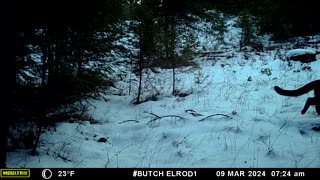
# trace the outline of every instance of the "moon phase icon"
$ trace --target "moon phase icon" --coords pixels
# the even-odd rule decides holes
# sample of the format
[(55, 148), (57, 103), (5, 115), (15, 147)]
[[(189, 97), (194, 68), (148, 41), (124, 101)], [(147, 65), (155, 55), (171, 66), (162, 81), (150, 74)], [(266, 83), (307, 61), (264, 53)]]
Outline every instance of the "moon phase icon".
[(49, 169), (44, 169), (42, 172), (42, 177), (45, 179), (50, 179), (52, 176), (52, 171)]

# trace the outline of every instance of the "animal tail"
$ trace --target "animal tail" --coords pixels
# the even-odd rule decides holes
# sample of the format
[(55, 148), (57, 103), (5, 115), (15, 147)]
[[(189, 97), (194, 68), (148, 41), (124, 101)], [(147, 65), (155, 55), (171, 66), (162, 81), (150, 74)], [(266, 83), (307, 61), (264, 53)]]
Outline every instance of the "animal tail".
[(309, 92), (315, 88), (315, 87), (319, 87), (320, 85), (320, 80), (315, 80), (317, 81), (313, 81), (297, 89), (293, 90), (286, 90), (281, 88), (277, 86), (274, 87), (274, 90), (279, 94), (285, 96), (300, 96)]

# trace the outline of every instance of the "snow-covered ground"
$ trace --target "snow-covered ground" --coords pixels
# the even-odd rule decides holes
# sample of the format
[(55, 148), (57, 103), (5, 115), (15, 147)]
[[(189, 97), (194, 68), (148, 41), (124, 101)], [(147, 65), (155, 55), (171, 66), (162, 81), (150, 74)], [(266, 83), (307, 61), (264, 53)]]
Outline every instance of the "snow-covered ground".
[[(201, 47), (209, 44), (207, 50), (223, 51), (221, 57), (195, 58), (200, 68), (185, 67), (178, 70), (176, 81), (179, 92), (191, 94), (185, 97), (172, 96), (172, 71), (159, 69), (160, 73), (155, 74), (151, 71), (145, 74), (144, 91), (145, 96), (157, 94), (157, 101), (150, 101), (137, 105), (132, 105), (132, 100), (136, 97), (137, 81), (132, 81), (132, 91), (129, 96), (129, 80), (122, 81), (115, 84), (118, 89), (111, 89), (109, 95), (105, 95), (105, 100), (93, 100), (90, 113), (98, 122), (91, 123), (85, 120), (80, 123), (64, 123), (58, 124), (55, 131), (47, 132), (41, 136), (41, 140), (38, 156), (29, 156), (26, 150), (8, 153), (8, 167), (155, 167), (299, 167), (303, 168), (312, 167), (320, 167), (320, 132), (310, 129), (315, 126), (320, 126), (319, 118), (312, 105), (304, 116), (300, 113), (308, 97), (313, 96), (313, 92), (297, 97), (287, 97), (278, 95), (272, 88), (276, 85), (286, 89), (292, 89), (297, 88), (313, 80), (320, 79), (320, 60), (313, 62), (308, 65), (302, 65), (297, 61), (289, 63), (283, 60), (288, 49), (276, 49), (272, 51), (258, 52), (239, 52), (239, 48), (231, 48), (237, 46), (240, 30), (233, 27), (232, 21), (227, 21), (229, 31), (225, 35), (225, 41), (230, 45), (216, 46), (208, 35), (199, 38)], [(131, 73), (131, 78), (138, 79), (135, 75)], [(303, 67), (310, 66), (311, 70)]]

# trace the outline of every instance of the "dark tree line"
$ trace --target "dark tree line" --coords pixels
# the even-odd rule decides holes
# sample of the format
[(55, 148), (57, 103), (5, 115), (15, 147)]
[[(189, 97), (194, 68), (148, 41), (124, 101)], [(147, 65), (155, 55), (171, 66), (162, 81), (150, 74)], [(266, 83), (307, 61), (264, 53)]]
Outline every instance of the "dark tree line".
[[(198, 21), (200, 16), (204, 19), (209, 19), (213, 22), (217, 20), (208, 14), (206, 14), (206, 10), (210, 9), (212, 6), (205, 1), (179, 0), (172, 1), (168, 0), (148, 0), (134, 1), (134, 0), (130, 2), (129, 14), (128, 18), (134, 21), (131, 27), (136, 35), (138, 36), (138, 41), (136, 45), (139, 49), (139, 54), (137, 55), (135, 64), (137, 73), (140, 78), (139, 81), (138, 94), (135, 103), (138, 104), (145, 101), (145, 99), (141, 98), (142, 91), (143, 69), (157, 67), (172, 69), (172, 95), (177, 95), (178, 91), (176, 87), (176, 68), (185, 65), (190, 65), (190, 59), (192, 59), (192, 49), (194, 40), (192, 36), (183, 36), (184, 32), (188, 31), (188, 28), (196, 28), (194, 22)], [(180, 52), (177, 51), (178, 47), (178, 41), (183, 38), (187, 42), (184, 47), (180, 48)]]
[[(107, 67), (100, 68), (106, 53), (112, 49), (116, 49), (112, 43), (117, 38), (115, 32), (116, 28), (115, 24), (119, 22), (121, 15), (122, 1), (116, 0), (94, 0), (89, 2), (77, 1), (72, 2), (60, 1), (38, 1), (36, 0), (28, 1), (17, 0), (12, 2), (10, 11), (13, 12), (8, 24), (9, 32), (6, 34), (10, 40), (6, 46), (11, 46), (4, 57), (7, 71), (6, 78), (6, 99), (10, 99), (6, 104), (6, 119), (3, 119), (1, 130), (1, 167), (5, 167), (6, 157), (5, 151), (8, 150), (6, 146), (9, 127), (17, 123), (26, 122), (36, 122), (36, 131), (22, 132), (24, 137), (23, 143), (29, 143), (25, 146), (31, 149), (31, 154), (35, 155), (40, 136), (44, 128), (51, 120), (48, 114), (56, 112), (63, 106), (67, 107), (64, 113), (73, 112), (78, 109), (74, 105), (76, 102), (86, 98), (95, 96), (108, 79), (99, 72), (102, 70), (108, 71)], [(28, 142), (28, 135), (32, 136), (32, 140)]]
[(228, 14), (237, 15), (242, 12), (245, 12), (258, 18), (255, 23), (256, 23), (260, 30), (260, 34), (267, 33), (273, 34), (273, 40), (285, 40), (289, 38), (299, 36), (314, 35), (320, 33), (320, 24), (318, 20), (320, 16), (318, 12), (319, 8), (313, 1), (309, 0), (304, 1), (292, 0), (261, 0), (257, 1), (251, 0), (215, 0), (215, 7)]

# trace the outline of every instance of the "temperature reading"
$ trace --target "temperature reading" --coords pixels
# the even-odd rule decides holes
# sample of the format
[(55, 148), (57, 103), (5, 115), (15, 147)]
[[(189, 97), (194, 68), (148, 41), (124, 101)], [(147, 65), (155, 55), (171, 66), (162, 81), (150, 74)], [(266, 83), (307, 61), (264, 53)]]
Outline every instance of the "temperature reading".
[(67, 177), (68, 176), (72, 177), (75, 173), (75, 171), (58, 171), (58, 177)]

